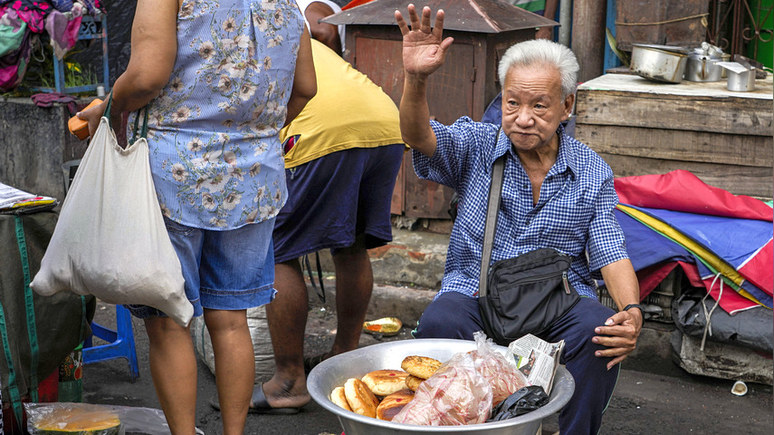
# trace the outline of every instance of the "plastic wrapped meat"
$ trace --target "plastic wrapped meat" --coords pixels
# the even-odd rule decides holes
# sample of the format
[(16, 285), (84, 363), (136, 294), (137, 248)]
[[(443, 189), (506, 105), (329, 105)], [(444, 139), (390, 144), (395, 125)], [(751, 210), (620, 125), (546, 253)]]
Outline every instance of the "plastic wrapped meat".
[(393, 418), (392, 422), (420, 425), (440, 426), (453, 425), (462, 425), (482, 423), (488, 419), (492, 408), (492, 389), (488, 381), (476, 370), (473, 358), (469, 353), (460, 353), (455, 356), (432, 376), (420, 384), (413, 399)]

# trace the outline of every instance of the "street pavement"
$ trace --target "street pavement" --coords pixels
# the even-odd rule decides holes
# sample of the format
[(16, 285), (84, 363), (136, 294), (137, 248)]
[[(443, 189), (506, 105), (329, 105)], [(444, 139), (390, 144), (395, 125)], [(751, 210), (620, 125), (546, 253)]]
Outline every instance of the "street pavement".
[[(733, 381), (690, 375), (670, 361), (641, 355), (624, 362), (616, 391), (605, 416), (601, 434), (618, 434), (770, 434), (774, 425), (774, 414), (772, 410), (772, 387), (768, 385), (748, 384), (749, 392), (740, 398), (730, 393)], [(142, 322), (134, 319), (135, 336), (141, 376), (135, 382), (131, 382), (128, 365), (125, 360), (119, 359), (86, 365), (84, 372), (84, 401), (90, 403), (159, 408), (151, 380), (148, 363), (148, 342)], [(298, 415), (249, 415), (245, 433), (250, 434), (341, 434), (342, 430), (336, 416), (312, 401)], [(310, 308), (305, 349), (307, 356), (325, 351), (332, 341), (335, 330), (335, 318), (331, 305), (321, 304), (316, 297), (310, 297)], [(208, 404), (217, 394), (213, 375), (201, 361), (198, 372), (197, 425), (207, 435), (221, 434), (221, 415)], [(99, 303), (95, 318), (100, 324), (113, 325), (115, 311), (111, 306)], [(543, 422), (543, 434), (552, 434), (558, 430), (557, 416), (552, 416)], [(360, 347), (380, 342), (379, 338), (363, 334)], [(411, 325), (406, 325), (398, 336), (381, 340), (410, 339), (409, 332)], [(398, 312), (372, 312), (369, 319), (386, 316), (401, 316)], [(375, 300), (379, 291), (375, 289)]]

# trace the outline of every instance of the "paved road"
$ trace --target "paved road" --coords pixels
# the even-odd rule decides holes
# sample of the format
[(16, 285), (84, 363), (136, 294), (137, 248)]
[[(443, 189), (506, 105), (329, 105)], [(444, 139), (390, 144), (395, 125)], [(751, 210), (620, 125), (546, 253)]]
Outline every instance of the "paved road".
[[(675, 367), (653, 367), (656, 370), (642, 371), (642, 364), (629, 363), (640, 370), (629, 370), (625, 364), (616, 391), (605, 418), (601, 433), (606, 434), (639, 434), (644, 433), (667, 434), (770, 434), (774, 425), (771, 386), (751, 384), (749, 394), (740, 398), (729, 393), (733, 382), (691, 375)], [(84, 401), (95, 403), (159, 408), (150, 377), (147, 354), (148, 345), (142, 323), (135, 320), (135, 333), (140, 366), (140, 377), (134, 384), (130, 380), (127, 363), (120, 359), (87, 365), (84, 372)], [(315, 403), (309, 403), (299, 415), (289, 416), (249, 415), (246, 434), (341, 434), (342, 430), (335, 416)], [(216, 395), (214, 378), (205, 365), (200, 363), (198, 376), (197, 423), (207, 435), (221, 434), (219, 413), (210, 407), (209, 400)], [(331, 342), (335, 321), (329, 309), (316, 305), (311, 309), (306, 347), (309, 354), (321, 352)], [(114, 310), (99, 304), (97, 319), (108, 325)], [(544, 421), (544, 433), (552, 433), (559, 429), (555, 416)], [(364, 336), (360, 346), (377, 342), (372, 336)], [(408, 338), (408, 333), (405, 327), (399, 338)]]

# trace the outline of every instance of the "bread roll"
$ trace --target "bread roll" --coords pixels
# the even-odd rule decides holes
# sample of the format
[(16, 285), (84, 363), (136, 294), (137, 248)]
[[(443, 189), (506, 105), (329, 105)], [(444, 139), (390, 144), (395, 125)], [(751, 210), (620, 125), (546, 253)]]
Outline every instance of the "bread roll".
[(410, 375), (406, 378), (406, 382), (405, 380), (407, 386), (410, 390), (415, 392), (419, 386), (424, 380), (424, 379), (411, 375)]
[(442, 366), (441, 362), (433, 358), (421, 356), (408, 356), (402, 361), (401, 368), (412, 375), (426, 380)]
[(377, 419), (389, 421), (403, 409), (403, 407), (413, 399), (414, 395), (413, 391), (408, 389), (404, 389), (386, 396), (377, 407), (376, 412)]
[(356, 378), (350, 378), (345, 383), (344, 388), (346, 400), (353, 412), (365, 416), (375, 418), (376, 416), (376, 407), (378, 406), (379, 402), (375, 395), (374, 395), (364, 382)]
[(343, 386), (339, 386), (334, 389), (331, 394), (330, 399), (332, 402), (340, 407), (349, 411), (352, 411), (348, 403), (345, 395), (345, 391)]
[(363, 376), (362, 380), (376, 396), (387, 396), (396, 392), (407, 388), (405, 380), (410, 375), (406, 372), (401, 370), (375, 370)]

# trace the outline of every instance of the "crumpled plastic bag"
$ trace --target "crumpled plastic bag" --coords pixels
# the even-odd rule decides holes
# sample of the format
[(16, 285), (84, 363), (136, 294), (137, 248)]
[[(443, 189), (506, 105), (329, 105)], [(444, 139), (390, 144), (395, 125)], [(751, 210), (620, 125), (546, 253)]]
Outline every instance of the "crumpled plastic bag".
[(499, 404), (508, 397), (515, 392), (529, 384), (525, 376), (517, 368), (515, 362), (510, 362), (504, 354), (498, 351), (496, 346), (492, 339), (487, 338), (482, 331), (474, 333), (474, 340), (477, 345), (477, 349), (471, 352), (476, 370), (487, 380), (493, 391), (493, 396), (492, 401), (495, 406)]
[(522, 388), (511, 395), (493, 409), (492, 416), (488, 421), (498, 421), (513, 418), (533, 411), (549, 403), (549, 398), (542, 387), (534, 385)]
[(30, 435), (40, 435), (55, 432), (66, 432), (70, 434), (89, 435), (120, 435), (127, 433), (150, 435), (171, 435), (170, 430), (163, 413), (160, 409), (149, 408), (79, 403), (56, 402), (52, 403), (24, 403), (27, 416), (27, 430)]
[(460, 352), (456, 354), (432, 376), (420, 384), (413, 399), (393, 418), (392, 422), (418, 425), (439, 426), (476, 424), (485, 422), (490, 414), (492, 406), (492, 389), (487, 380), (476, 369), (473, 356), (469, 353)]

